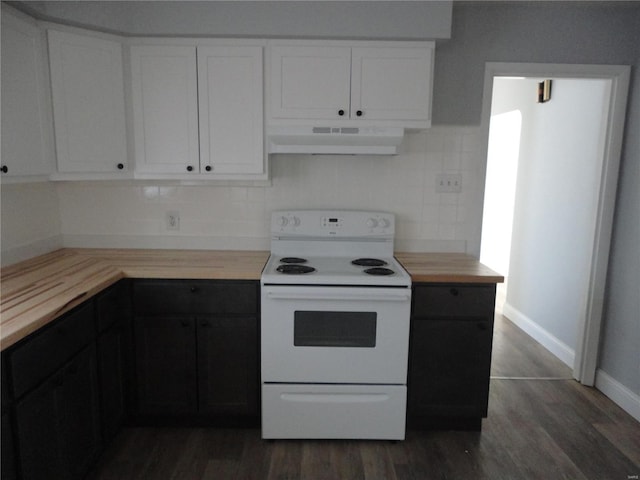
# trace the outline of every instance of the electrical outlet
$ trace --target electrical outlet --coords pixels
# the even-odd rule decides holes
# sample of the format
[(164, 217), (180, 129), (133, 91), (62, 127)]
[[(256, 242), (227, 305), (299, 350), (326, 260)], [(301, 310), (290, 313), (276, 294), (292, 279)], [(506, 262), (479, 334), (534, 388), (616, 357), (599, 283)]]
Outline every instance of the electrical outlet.
[(165, 224), (167, 230), (172, 230), (176, 231), (180, 230), (180, 216), (179, 212), (175, 211), (170, 211), (165, 213)]
[(436, 175), (436, 193), (460, 193), (462, 189), (462, 174), (443, 174), (445, 173)]

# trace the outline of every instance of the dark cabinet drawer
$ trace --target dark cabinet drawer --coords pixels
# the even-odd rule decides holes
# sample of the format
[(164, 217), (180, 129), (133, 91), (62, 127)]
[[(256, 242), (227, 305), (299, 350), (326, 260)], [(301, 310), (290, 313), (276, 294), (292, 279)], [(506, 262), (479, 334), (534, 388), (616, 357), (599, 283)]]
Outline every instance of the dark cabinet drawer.
[(26, 341), (15, 348), (10, 354), (11, 377), (12, 377), (15, 398), (19, 397), (50, 375), (72, 356), (95, 338), (94, 305), (93, 301), (89, 301), (53, 323), (50, 327), (29, 337)]
[(418, 285), (414, 287), (412, 315), (419, 317), (443, 318), (450, 317), (474, 319), (493, 316), (495, 305), (495, 285), (477, 285), (450, 284), (446, 285)]
[(255, 314), (258, 309), (258, 282), (248, 281), (172, 280), (142, 280), (134, 282), (134, 310), (136, 315), (197, 314)]

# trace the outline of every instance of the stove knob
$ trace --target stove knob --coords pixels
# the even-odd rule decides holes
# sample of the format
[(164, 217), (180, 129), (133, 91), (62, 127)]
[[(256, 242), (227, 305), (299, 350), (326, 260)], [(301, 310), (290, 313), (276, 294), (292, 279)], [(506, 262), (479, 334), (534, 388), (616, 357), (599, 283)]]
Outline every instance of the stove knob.
[(294, 216), (294, 217), (291, 218), (291, 222), (293, 226), (299, 226), (300, 224), (300, 220), (299, 218)]
[(369, 218), (366, 222), (366, 226), (369, 228), (374, 228), (378, 225), (378, 221), (377, 220), (373, 218)]
[(277, 220), (277, 225), (283, 227), (287, 225), (288, 224), (288, 220), (286, 217), (282, 216), (280, 216)]
[(383, 228), (388, 228), (390, 225), (389, 219), (383, 218), (379, 221), (379, 226)]

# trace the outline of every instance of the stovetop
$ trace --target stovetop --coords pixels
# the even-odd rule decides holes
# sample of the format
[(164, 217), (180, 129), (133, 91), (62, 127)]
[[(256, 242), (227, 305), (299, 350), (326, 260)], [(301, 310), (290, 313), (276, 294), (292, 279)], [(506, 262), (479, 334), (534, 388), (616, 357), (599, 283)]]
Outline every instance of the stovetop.
[[(395, 216), (387, 212), (344, 210), (288, 210), (273, 212), (271, 220), (271, 256), (262, 274), (262, 284), (281, 285), (342, 285), (365, 286), (390, 286), (409, 287), (411, 282), (410, 276), (393, 256), (394, 248)], [(362, 265), (352, 264), (356, 260), (361, 260)]]
[[(273, 255), (272, 253), (266, 265), (261, 278), (262, 284), (279, 285), (334, 285), (373, 286), (388, 286), (409, 287), (411, 283), (410, 276), (394, 257), (376, 258), (380, 262), (371, 262), (372, 258), (368, 257), (296, 256), (296, 260), (306, 260), (294, 262), (288, 260), (291, 256)], [(356, 265), (351, 262), (360, 258), (366, 258), (365, 265)]]

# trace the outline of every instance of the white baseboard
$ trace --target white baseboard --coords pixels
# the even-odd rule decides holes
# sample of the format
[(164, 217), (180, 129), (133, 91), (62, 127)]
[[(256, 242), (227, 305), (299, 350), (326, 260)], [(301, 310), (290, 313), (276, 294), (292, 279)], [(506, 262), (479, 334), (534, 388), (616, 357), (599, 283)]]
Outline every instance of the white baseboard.
[(640, 421), (640, 395), (633, 392), (602, 370), (598, 369), (596, 372), (595, 387), (608, 397), (619, 406), (637, 420)]
[(538, 342), (573, 370), (575, 357), (575, 351), (567, 345), (531, 319), (508, 303), (505, 303), (503, 307), (503, 315), (506, 317)]

